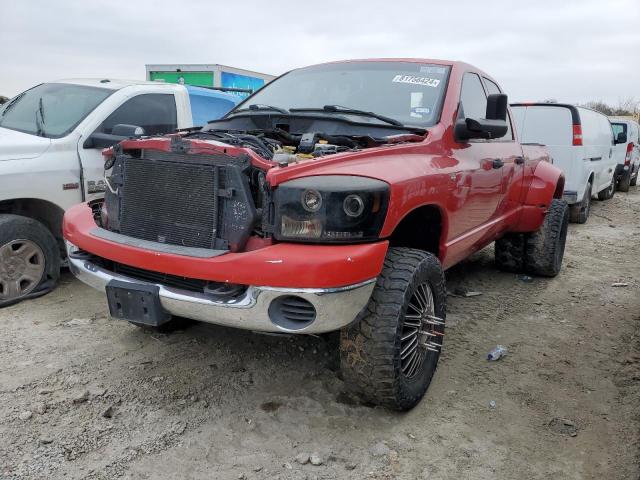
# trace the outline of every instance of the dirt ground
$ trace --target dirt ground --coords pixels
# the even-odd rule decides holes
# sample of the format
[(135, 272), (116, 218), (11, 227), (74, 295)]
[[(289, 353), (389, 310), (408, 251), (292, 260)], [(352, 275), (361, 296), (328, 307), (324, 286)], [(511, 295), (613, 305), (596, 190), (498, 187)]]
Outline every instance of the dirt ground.
[[(450, 296), (446, 344), (435, 379), (422, 403), (410, 413), (398, 414), (352, 402), (336, 374), (335, 338), (277, 337), (201, 324), (167, 335), (149, 333), (108, 317), (104, 297), (65, 274), (60, 287), (50, 295), (0, 310), (0, 478), (263, 479), (361, 479), (640, 479), (640, 188), (606, 202), (596, 202), (587, 225), (571, 225), (563, 271), (556, 279), (536, 278), (529, 282), (516, 275), (497, 272), (492, 262), (493, 251), (489, 247), (447, 273), (449, 291), (482, 291), (475, 297)], [(507, 346), (509, 355), (497, 362), (487, 362), (486, 353), (498, 343)], [(317, 465), (299, 463), (315, 452)]]

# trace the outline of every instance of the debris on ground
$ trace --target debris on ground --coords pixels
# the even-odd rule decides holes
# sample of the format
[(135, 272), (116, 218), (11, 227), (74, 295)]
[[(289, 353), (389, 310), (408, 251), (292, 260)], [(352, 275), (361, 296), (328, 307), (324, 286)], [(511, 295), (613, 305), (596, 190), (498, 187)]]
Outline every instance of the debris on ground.
[(310, 456), (310, 463), (315, 466), (319, 466), (323, 464), (324, 463), (324, 459), (323, 458), (320, 454), (316, 453), (312, 453)]
[(63, 323), (64, 326), (83, 326), (91, 324), (92, 320), (89, 318), (73, 318), (73, 319)]
[(73, 400), (72, 400), (74, 404), (84, 403), (85, 402), (89, 399), (89, 395), (90, 395), (88, 390), (84, 390), (73, 398)]
[(625, 282), (616, 282), (611, 284), (612, 287), (627, 287), (629, 284)]
[(464, 289), (464, 288), (460, 287), (456, 288), (452, 291), (447, 291), (447, 295), (449, 296), (456, 297), (474, 297), (482, 295), (482, 292), (476, 291), (472, 291)]
[(519, 278), (522, 282), (529, 283), (533, 282), (533, 277), (532, 277), (528, 275), (520, 275)]
[(578, 429), (575, 423), (571, 420), (564, 418), (560, 418), (556, 417), (551, 420), (548, 425), (550, 429), (556, 433), (573, 437), (577, 436)]
[(385, 442), (381, 441), (375, 444), (369, 449), (369, 453), (373, 456), (376, 457), (380, 457), (388, 455), (390, 453), (390, 449), (386, 444)]
[(33, 414), (31, 411), (27, 410), (19, 413), (18, 418), (19, 416), (19, 419), (24, 421), (28, 420), (32, 418)]
[(507, 354), (507, 348), (502, 345), (498, 345), (492, 349), (487, 355), (487, 360), (490, 361), (496, 361), (498, 360)]
[(301, 452), (303, 453), (300, 453), (295, 457), (295, 461), (300, 464), (303, 465), (309, 463), (310, 459), (310, 454), (305, 452)]

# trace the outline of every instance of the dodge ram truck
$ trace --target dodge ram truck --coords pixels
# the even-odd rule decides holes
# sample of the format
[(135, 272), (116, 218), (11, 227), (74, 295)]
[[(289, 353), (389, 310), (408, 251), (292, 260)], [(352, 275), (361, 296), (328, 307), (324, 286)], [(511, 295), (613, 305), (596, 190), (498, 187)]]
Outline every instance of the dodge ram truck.
[(302, 68), (286, 73), (241, 103), (227, 115), (195, 132), (127, 140), (105, 151), (105, 200), (73, 206), (65, 215), (63, 228), (71, 271), (83, 282), (105, 292), (111, 316), (149, 328), (167, 327), (174, 316), (255, 331), (310, 335), (340, 330), (340, 363), (345, 381), (365, 400), (399, 410), (409, 410), (421, 400), (436, 370), (445, 331), (446, 295), (444, 271), (494, 241), (496, 265), (508, 271), (555, 277), (561, 269), (568, 223), (568, 207), (562, 199), (564, 176), (551, 164), (544, 146), (520, 144), (512, 127), (506, 96), (492, 77), (466, 63), (415, 59), (380, 59), (337, 62)]

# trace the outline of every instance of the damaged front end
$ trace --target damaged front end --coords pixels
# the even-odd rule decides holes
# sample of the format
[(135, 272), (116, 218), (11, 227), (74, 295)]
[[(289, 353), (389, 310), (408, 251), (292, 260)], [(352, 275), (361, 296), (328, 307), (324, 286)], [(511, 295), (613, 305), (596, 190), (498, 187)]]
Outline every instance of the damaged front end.
[(144, 141), (140, 141), (140, 148), (125, 149), (117, 145), (107, 163), (107, 173), (105, 178), (108, 188), (97, 219), (103, 236), (123, 235), (129, 238), (171, 246), (162, 250), (178, 254), (207, 250), (221, 253), (243, 251), (251, 235), (263, 236), (261, 227), (263, 206), (268, 203), (264, 171), (252, 165), (249, 154), (231, 155), (222, 148), (205, 152), (191, 149), (191, 141), (173, 135), (168, 149), (144, 148)]

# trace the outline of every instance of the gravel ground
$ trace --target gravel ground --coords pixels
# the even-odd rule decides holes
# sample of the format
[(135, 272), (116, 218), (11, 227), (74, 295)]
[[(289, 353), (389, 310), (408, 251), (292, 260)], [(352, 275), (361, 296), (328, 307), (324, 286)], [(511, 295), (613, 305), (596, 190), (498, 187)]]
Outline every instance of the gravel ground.
[[(497, 272), (489, 247), (447, 273), (449, 291), (482, 291), (479, 297), (450, 296), (446, 343), (435, 380), (421, 404), (409, 413), (399, 414), (358, 404), (350, 399), (337, 375), (336, 337), (276, 337), (200, 324), (166, 335), (146, 332), (120, 321), (109, 320), (104, 297), (65, 274), (59, 288), (53, 294), (0, 310), (0, 478), (293, 479), (371, 478), (376, 479), (638, 479), (640, 474), (640, 276), (640, 189), (595, 203), (588, 225), (571, 225), (563, 271), (558, 278), (524, 281), (517, 275)], [(486, 353), (498, 343), (508, 346), (508, 356), (497, 362), (486, 362)]]

